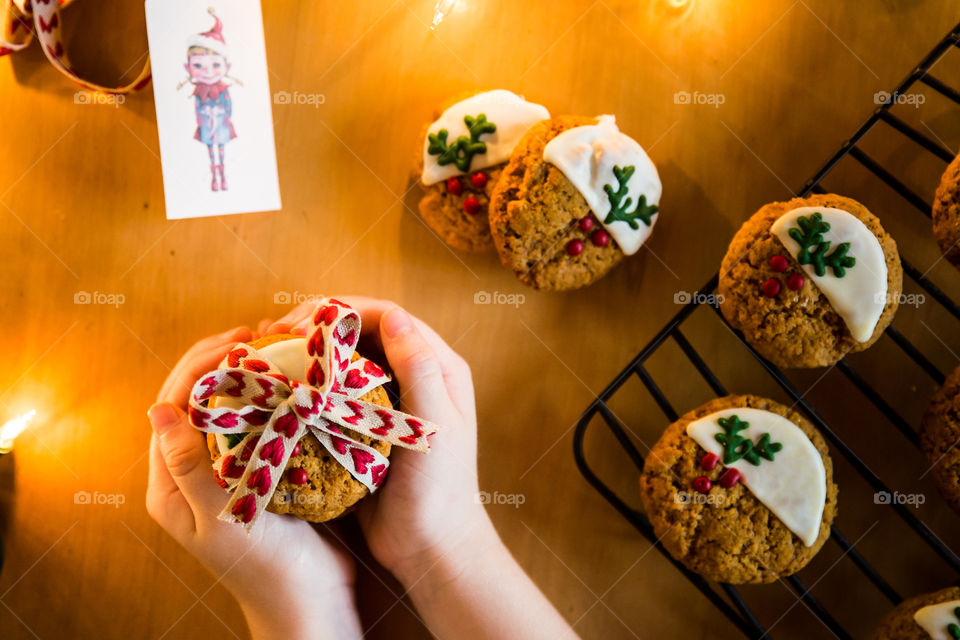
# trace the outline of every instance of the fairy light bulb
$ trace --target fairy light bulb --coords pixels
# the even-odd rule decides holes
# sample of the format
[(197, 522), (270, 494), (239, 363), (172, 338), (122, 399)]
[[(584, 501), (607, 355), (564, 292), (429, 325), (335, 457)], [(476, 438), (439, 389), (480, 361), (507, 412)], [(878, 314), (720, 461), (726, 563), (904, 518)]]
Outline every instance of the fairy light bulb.
[(446, 16), (450, 15), (458, 1), (456, 0), (439, 0), (436, 5), (433, 18), (430, 29), (434, 30)]
[(23, 414), (4, 423), (0, 428), (0, 454), (4, 454), (8, 453), (12, 450), (15, 440), (27, 427), (29, 423), (36, 415), (36, 410), (31, 410)]

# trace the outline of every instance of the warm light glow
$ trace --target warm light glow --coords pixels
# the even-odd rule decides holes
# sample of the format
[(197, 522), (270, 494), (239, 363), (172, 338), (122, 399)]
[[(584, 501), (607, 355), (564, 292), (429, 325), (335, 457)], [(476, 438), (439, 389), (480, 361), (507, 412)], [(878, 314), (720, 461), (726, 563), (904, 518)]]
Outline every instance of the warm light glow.
[(457, 3), (457, 0), (439, 0), (436, 5), (433, 20), (430, 27), (431, 30), (435, 29), (445, 17), (450, 14)]
[(29, 422), (33, 419), (36, 414), (36, 410), (31, 410), (26, 413), (8, 421), (0, 427), (0, 454), (5, 454), (12, 450), (14, 441), (27, 427)]

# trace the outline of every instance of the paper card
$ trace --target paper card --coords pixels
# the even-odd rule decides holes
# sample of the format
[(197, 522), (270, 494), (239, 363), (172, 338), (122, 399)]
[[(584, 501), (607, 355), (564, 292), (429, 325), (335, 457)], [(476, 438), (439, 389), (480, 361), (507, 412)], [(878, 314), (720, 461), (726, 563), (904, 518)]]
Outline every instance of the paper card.
[(281, 209), (278, 180), (271, 105), (260, 0), (145, 0), (146, 17), (158, 127), (167, 219), (175, 219)]

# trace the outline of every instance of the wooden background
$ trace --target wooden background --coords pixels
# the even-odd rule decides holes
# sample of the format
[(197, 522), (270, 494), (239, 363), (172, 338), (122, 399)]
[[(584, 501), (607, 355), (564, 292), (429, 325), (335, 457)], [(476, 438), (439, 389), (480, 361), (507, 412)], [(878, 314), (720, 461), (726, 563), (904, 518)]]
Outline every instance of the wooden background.
[[(875, 107), (874, 92), (891, 88), (960, 17), (947, 0), (891, 0), (840, 3), (827, 0), (754, 0), (523, 2), (464, 0), (435, 33), (428, 32), (432, 0), (270, 1), (263, 5), (272, 90), (324, 95), (323, 105), (273, 107), (284, 211), (178, 222), (165, 220), (153, 101), (149, 88), (119, 107), (75, 103), (75, 88), (48, 65), (37, 47), (0, 61), (0, 243), (3, 254), (0, 413), (5, 418), (36, 406), (41, 418), (0, 463), (0, 525), (8, 553), (0, 581), (0, 637), (245, 638), (248, 632), (230, 595), (148, 518), (143, 504), (150, 430), (144, 415), (168, 369), (190, 343), (207, 334), (285, 312), (275, 294), (355, 293), (392, 298), (431, 323), (473, 365), (479, 405), (481, 489), (525, 496), (523, 506), (489, 506), (498, 530), (520, 562), (585, 638), (739, 638), (735, 629), (583, 480), (572, 461), (572, 428), (584, 407), (676, 311), (675, 293), (694, 290), (714, 273), (732, 232), (758, 206), (794, 192)], [(414, 216), (419, 193), (409, 178), (422, 126), (436, 103), (457, 92), (490, 87), (511, 88), (559, 113), (610, 114), (651, 153), (664, 183), (662, 214), (649, 246), (590, 289), (559, 295), (528, 291), (491, 256), (457, 255), (437, 240)], [(942, 539), (960, 548), (957, 518), (937, 498), (922, 458), (834, 372), (813, 371), (793, 376), (825, 415), (891, 486), (926, 496), (920, 514)], [(904, 595), (947, 586), (957, 577), (886, 508), (873, 505), (871, 489), (835, 455), (841, 489), (839, 527)], [(92, 79), (113, 84), (140, 64), (146, 48), (142, 1), (79, 1), (64, 11), (66, 45), (78, 68)], [(958, 299), (960, 274), (938, 260), (927, 220), (850, 160), (826, 186), (859, 198), (879, 215), (908, 257)], [(890, 606), (831, 542), (801, 575), (847, 628), (862, 637)], [(935, 386), (886, 340), (854, 360), (914, 423)], [(698, 345), (732, 390), (782, 396), (707, 312)], [(830, 637), (783, 583), (743, 590), (775, 637)], [(365, 614), (371, 637), (425, 637), (407, 607), (398, 605), (399, 585), (364, 571)], [(957, 325), (929, 303), (902, 310), (896, 322), (946, 372), (958, 364)], [(863, 145), (930, 201), (943, 165), (891, 134), (867, 139)], [(955, 150), (960, 140), (957, 108), (927, 90), (924, 105), (896, 107), (900, 116)], [(631, 382), (614, 408), (642, 442), (652, 444), (666, 423), (638, 383)], [(636, 474), (608, 438), (592, 430), (587, 453), (632, 503), (637, 503)], [(652, 367), (683, 411), (710, 397), (666, 352)], [(73, 304), (79, 291), (124, 295), (120, 307)], [(523, 294), (518, 306), (473, 304), (479, 291)], [(74, 504), (78, 490), (123, 496), (121, 506)], [(676, 104), (679, 91), (723, 95), (721, 106)], [(948, 81), (960, 75), (956, 56), (937, 70)]]

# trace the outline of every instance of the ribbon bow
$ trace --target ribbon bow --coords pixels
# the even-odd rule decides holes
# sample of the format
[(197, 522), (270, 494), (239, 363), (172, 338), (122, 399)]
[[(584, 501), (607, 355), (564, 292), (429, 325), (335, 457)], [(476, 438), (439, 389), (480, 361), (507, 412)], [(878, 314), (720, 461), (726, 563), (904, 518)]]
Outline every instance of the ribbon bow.
[[(349, 306), (335, 299), (322, 299), (315, 312), (306, 342), (306, 383), (289, 379), (257, 350), (241, 342), (230, 351), (218, 369), (200, 377), (190, 394), (189, 420), (195, 428), (206, 433), (243, 435), (243, 439), (228, 450), (213, 467), (234, 494), (218, 518), (250, 527), (269, 504), (298, 440), (311, 432), (326, 449), (357, 480), (373, 492), (382, 484), (390, 461), (377, 450), (349, 437), (340, 426), (381, 441), (425, 453), (429, 451), (428, 437), (441, 427), (410, 415), (361, 400), (361, 396), (391, 379), (378, 365), (362, 357), (352, 360), (360, 334), (360, 315)], [(210, 398), (221, 397), (227, 406), (209, 407)]]
[(0, 56), (20, 51), (30, 45), (35, 34), (40, 43), (44, 53), (53, 66), (61, 73), (88, 90), (117, 94), (140, 90), (150, 82), (151, 76), (149, 58), (137, 77), (131, 82), (123, 86), (110, 88), (86, 81), (79, 76), (73, 68), (64, 50), (60, 33), (60, 7), (66, 7), (73, 0), (9, 0), (0, 0)]

